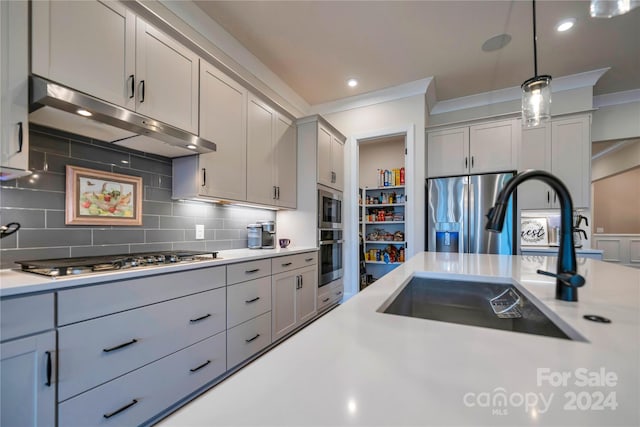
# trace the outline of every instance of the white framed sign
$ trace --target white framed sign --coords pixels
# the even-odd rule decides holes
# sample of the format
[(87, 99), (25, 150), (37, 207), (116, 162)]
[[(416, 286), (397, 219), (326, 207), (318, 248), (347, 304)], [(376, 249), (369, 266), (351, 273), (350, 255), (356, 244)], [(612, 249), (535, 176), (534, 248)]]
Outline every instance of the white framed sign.
[(547, 218), (543, 217), (521, 217), (521, 246), (546, 246), (549, 244), (548, 237), (548, 229)]

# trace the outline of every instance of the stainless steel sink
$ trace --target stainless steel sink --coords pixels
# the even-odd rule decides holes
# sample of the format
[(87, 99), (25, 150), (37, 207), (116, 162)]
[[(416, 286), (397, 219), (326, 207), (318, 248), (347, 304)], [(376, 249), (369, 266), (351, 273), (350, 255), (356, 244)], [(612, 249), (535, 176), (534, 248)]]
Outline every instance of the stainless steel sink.
[[(386, 313), (480, 327), (490, 328), (574, 340), (583, 340), (576, 332), (565, 326), (565, 330), (569, 329), (572, 336), (568, 335), (541, 311), (519, 290), (510, 284), (437, 279), (433, 278), (413, 277), (386, 308), (382, 307), (381, 312)], [(496, 301), (503, 302), (499, 306)], [(512, 296), (510, 300), (505, 296)], [(503, 304), (506, 300), (510, 304)]]

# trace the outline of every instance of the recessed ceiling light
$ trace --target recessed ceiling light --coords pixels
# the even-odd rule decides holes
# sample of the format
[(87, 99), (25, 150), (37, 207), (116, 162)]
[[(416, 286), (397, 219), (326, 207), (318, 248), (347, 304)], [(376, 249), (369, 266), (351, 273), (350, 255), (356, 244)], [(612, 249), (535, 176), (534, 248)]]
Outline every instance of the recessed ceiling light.
[(565, 19), (561, 21), (557, 24), (556, 29), (559, 32), (563, 32), (567, 31), (573, 27), (576, 21), (574, 18), (568, 18), (570, 19)]
[(505, 33), (504, 34), (500, 34), (492, 37), (485, 41), (482, 46), (482, 51), (489, 52), (501, 49), (502, 48), (509, 44), (511, 40), (511, 36)]
[(87, 117), (92, 116), (92, 113), (87, 110), (83, 109), (78, 109), (77, 112), (80, 115)]
[(354, 87), (358, 85), (358, 81), (354, 78), (351, 78), (347, 80), (347, 85), (350, 87)]
[(186, 146), (188, 148), (192, 150), (195, 150), (197, 147), (194, 145), (190, 144)]
[(130, 162), (127, 160), (123, 160), (125, 159), (119, 161), (124, 164), (128, 164)]

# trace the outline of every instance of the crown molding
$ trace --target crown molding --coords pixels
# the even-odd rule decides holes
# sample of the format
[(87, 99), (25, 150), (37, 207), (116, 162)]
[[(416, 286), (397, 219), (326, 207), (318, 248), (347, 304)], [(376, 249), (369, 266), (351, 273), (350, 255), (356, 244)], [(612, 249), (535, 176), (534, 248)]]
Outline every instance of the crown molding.
[(326, 114), (344, 111), (373, 105), (418, 95), (425, 95), (433, 81), (433, 76), (422, 79), (383, 89), (324, 103), (312, 105), (309, 110), (309, 114)]
[[(521, 99), (521, 88), (517, 86), (472, 95), (464, 97), (456, 98), (437, 102), (431, 112), (432, 115), (478, 107)], [(552, 92), (559, 92), (584, 87), (593, 87), (602, 76), (606, 72), (611, 68), (607, 67), (586, 72), (554, 78), (551, 85)]]
[(634, 89), (632, 90), (624, 91), (594, 96), (593, 105), (594, 103), (594, 108), (599, 108), (609, 106), (631, 103), (640, 102), (640, 89)]

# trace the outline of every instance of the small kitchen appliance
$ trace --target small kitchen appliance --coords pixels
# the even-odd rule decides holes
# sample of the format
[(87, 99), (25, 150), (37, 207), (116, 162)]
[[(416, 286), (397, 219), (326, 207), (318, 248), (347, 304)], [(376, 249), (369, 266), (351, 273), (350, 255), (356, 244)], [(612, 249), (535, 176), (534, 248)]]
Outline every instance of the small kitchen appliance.
[(256, 223), (247, 225), (248, 235), (248, 249), (258, 249), (262, 248), (262, 239), (263, 229), (262, 224)]
[(271, 220), (261, 220), (256, 222), (262, 226), (261, 235), (261, 248), (271, 249), (275, 248), (276, 236), (275, 222)]

